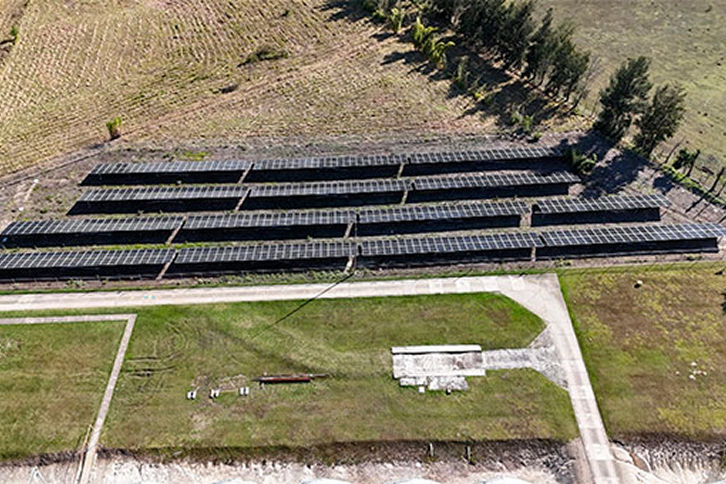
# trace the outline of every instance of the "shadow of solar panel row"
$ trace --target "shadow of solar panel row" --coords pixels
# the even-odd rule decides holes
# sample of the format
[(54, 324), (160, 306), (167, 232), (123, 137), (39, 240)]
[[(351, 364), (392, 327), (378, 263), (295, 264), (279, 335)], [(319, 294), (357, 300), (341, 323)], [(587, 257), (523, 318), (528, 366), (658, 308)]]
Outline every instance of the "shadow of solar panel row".
[(252, 166), (252, 162), (243, 160), (219, 160), (217, 161), (182, 161), (131, 163), (103, 163), (96, 165), (83, 181), (82, 185), (124, 185), (182, 183), (237, 183)]
[(13, 222), (0, 233), (0, 247), (10, 248), (25, 247), (41, 247), (106, 245), (117, 244), (162, 243), (167, 241), (175, 229), (179, 228), (183, 222), (183, 217), (146, 217), (142, 218), (82, 219), (55, 221), (27, 221)]
[(175, 249), (141, 249), (139, 250), (118, 250), (43, 252), (9, 253), (0, 253), (0, 279), (11, 280), (40, 280), (78, 278), (104, 278), (155, 277), (163, 267), (174, 259), (176, 253)]
[(114, 189), (92, 189), (84, 192), (69, 213), (73, 214), (92, 213), (133, 213), (141, 211), (152, 212), (181, 212), (234, 210), (246, 195), (250, 189), (241, 186), (227, 185), (228, 186), (166, 187), (126, 188)]
[(532, 226), (630, 222), (660, 221), (660, 209), (670, 207), (668, 199), (659, 193), (650, 195), (619, 195), (594, 198), (555, 198), (538, 201), (532, 206)]
[(719, 224), (707, 223), (705, 224), (684, 224), (615, 226), (547, 231), (540, 233), (544, 246), (536, 252), (539, 259), (583, 257), (644, 254), (718, 252), (718, 240), (726, 234), (726, 229)]
[(718, 240), (726, 235), (726, 229), (716, 224), (682, 224), (678, 225), (650, 225), (563, 230), (540, 232), (520, 232), (442, 237), (413, 237), (393, 239), (363, 239), (358, 243), (344, 240), (180, 249), (58, 252), (0, 253), (0, 279), (7, 280), (90, 278), (154, 277), (167, 267), (167, 276), (208, 275), (231, 273), (325, 269), (342, 269), (354, 260), (361, 267), (409, 266), (493, 261), (530, 260), (545, 260), (555, 258), (624, 255), (713, 252), (718, 250)]
[[(176, 183), (227, 183), (238, 182), (244, 175), (247, 182), (272, 182), (333, 180), (377, 178), (443, 173), (513, 169), (551, 170), (552, 162), (563, 162), (563, 152), (556, 148), (533, 147), (442, 152), (381, 155), (339, 156), (281, 159), (270, 159), (257, 161), (237, 160), (156, 162), (146, 163), (105, 163), (97, 165), (82, 183), (86, 185), (126, 185)], [(555, 169), (561, 168), (554, 164)]]

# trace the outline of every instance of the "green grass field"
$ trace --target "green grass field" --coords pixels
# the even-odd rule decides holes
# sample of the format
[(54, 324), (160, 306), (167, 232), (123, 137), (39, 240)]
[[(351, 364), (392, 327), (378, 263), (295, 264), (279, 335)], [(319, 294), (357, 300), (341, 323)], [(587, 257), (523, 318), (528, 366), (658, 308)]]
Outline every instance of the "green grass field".
[(0, 460), (16, 459), (44, 453), (68, 451), (77, 449), (95, 418), (125, 323), (104, 323), (71, 323), (17, 326), (0, 326), (0, 430)]
[[(708, 165), (723, 164), (726, 159), (726, 47), (726, 3), (703, 0), (682, 1), (676, 0), (661, 0), (657, 2), (645, 0), (603, 2), (595, 0), (545, 0), (540, 3), (541, 9), (551, 6), (559, 19), (572, 19), (578, 26), (577, 39), (580, 45), (590, 50), (601, 66), (593, 92), (592, 105), (596, 102), (597, 91), (607, 83), (610, 75), (626, 58), (644, 55), (653, 59), (651, 79), (658, 84), (669, 81), (679, 81), (688, 91), (686, 119), (675, 140), (685, 139), (690, 142), (690, 147), (703, 149), (704, 154), (716, 157)], [(670, 146), (664, 145), (663, 152)]]
[[(414, 344), (477, 343), (488, 349), (527, 346), (543, 328), (543, 321), (509, 299), (491, 294), (316, 300), (286, 318), (301, 302), (295, 301), (124, 309), (139, 315), (101, 440), (102, 446), (150, 451), (174, 448), (207, 451), (224, 448), (243, 449), (305, 446), (367, 441), (553, 439), (565, 441), (578, 434), (567, 393), (536, 372), (528, 370), (491, 372), (487, 377), (469, 379), (471, 390), (447, 396), (442, 392), (418, 394), (415, 388), (401, 388), (392, 377), (390, 346)], [(249, 380), (264, 373), (315, 372), (331, 375), (312, 384), (258, 387)], [(214, 402), (206, 397), (211, 386), (229, 390)], [(187, 391), (198, 386), (200, 398), (191, 402), (184, 399)], [(236, 387), (251, 385), (250, 397), (236, 397)]]
[[(602, 272), (593, 271), (561, 277), (597, 398), (610, 436), (617, 437), (663, 434), (699, 440), (723, 440), (726, 434), (726, 278), (722, 275), (714, 275), (715, 269), (696, 266), (690, 269), (637, 270)], [(642, 288), (634, 288), (635, 280), (643, 280)]]
[[(102, 443), (109, 447), (140, 448), (169, 447), (237, 447), (300, 446), (341, 442), (416, 440), (465, 440), (535, 438), (567, 439), (577, 433), (566, 393), (531, 371), (498, 372), (486, 378), (471, 378), (472, 390), (447, 397), (442, 393), (418, 394), (415, 389), (401, 389), (391, 377), (390, 347), (397, 344), (478, 343), (487, 348), (517, 347), (528, 344), (543, 328), (541, 320), (506, 298), (494, 295), (484, 295), (411, 297), (316, 301), (278, 324), (271, 325), (296, 308), (300, 302), (249, 303), (190, 307), (170, 307), (142, 310)], [(251, 396), (242, 400), (231, 393), (214, 403), (205, 397), (211, 385), (232, 389), (263, 373), (312, 372), (332, 375), (311, 385), (253, 387)], [(190, 403), (184, 399), (185, 391), (198, 385), (202, 398)]]

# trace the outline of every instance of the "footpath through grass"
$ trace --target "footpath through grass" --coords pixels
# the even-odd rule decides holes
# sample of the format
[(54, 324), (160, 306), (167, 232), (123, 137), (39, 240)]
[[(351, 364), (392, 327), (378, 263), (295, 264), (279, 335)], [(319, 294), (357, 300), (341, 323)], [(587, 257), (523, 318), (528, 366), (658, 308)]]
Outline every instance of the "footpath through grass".
[[(695, 266), (653, 271), (635, 267), (627, 271), (602, 272), (594, 271), (560, 276), (601, 411), (611, 436), (624, 437), (662, 434), (698, 440), (723, 440), (726, 433), (726, 276), (714, 274), (713, 268)], [(639, 288), (634, 287), (636, 280), (642, 280), (644, 284)]]
[(99, 323), (76, 323), (0, 326), (0, 460), (17, 459), (44, 453), (71, 451), (78, 448), (96, 415), (124, 326), (124, 322), (103, 322)]
[[(531, 370), (493, 372), (487, 378), (470, 378), (471, 391), (448, 396), (442, 393), (418, 394), (415, 389), (402, 389), (392, 378), (390, 346), (414, 344), (477, 343), (486, 348), (520, 347), (529, 343), (543, 328), (543, 321), (509, 299), (493, 294), (318, 300), (285, 318), (300, 305), (299, 301), (247, 303), (181, 307), (142, 308), (101, 442), (105, 447), (143, 449), (180, 447), (201, 449), (315, 445), (362, 441), (523, 439), (532, 438), (569, 439), (578, 433), (566, 392)], [(329, 378), (304, 385), (268, 386), (262, 390), (249, 379), (264, 374), (306, 372), (331, 374)], [(216, 401), (206, 398), (211, 386), (230, 391)], [(233, 391), (242, 385), (251, 385), (250, 397), (238, 398)], [(185, 400), (185, 392), (198, 386), (199, 398), (192, 402)]]

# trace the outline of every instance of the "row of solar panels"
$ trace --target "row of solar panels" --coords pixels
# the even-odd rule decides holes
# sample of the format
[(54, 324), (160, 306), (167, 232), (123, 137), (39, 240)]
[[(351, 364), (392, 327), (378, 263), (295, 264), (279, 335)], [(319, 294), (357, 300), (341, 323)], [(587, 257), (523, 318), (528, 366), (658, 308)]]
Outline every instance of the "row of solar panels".
[(185, 161), (134, 163), (105, 163), (97, 165), (84, 180), (83, 185), (125, 185), (175, 183), (223, 183), (289, 181), (374, 178), (458, 172), (515, 169), (538, 169), (547, 168), (548, 164), (542, 162), (562, 160), (562, 151), (555, 148), (531, 147), (518, 148), (387, 155), (357, 156), (340, 156), (288, 159), (272, 159), (256, 161), (242, 160)]
[[(496, 202), (472, 202), (456, 204), (410, 205), (376, 208), (318, 210), (310, 211), (250, 212), (228, 215), (211, 215), (184, 217), (160, 217), (73, 219), (58, 221), (22, 221), (11, 223), (0, 235), (0, 245), (7, 248), (93, 245), (217, 241), (304, 239), (314, 237), (374, 236), (520, 226), (522, 216), (530, 212), (530, 204), (515, 200)], [(593, 199), (561, 198), (539, 200), (532, 205), (532, 226), (541, 226), (561, 223), (574, 224), (611, 222), (660, 221), (660, 207), (668, 207), (669, 201), (660, 194), (610, 196)]]
[(622, 254), (626, 255), (718, 251), (718, 240), (726, 234), (726, 229), (717, 224), (679, 224), (675, 225), (647, 225), (558, 230), (444, 237), (422, 237), (387, 239), (366, 239), (356, 242), (346, 240), (196, 248), (102, 251), (31, 252), (27, 253), (10, 252), (0, 253), (0, 280), (56, 279), (82, 277), (145, 277), (165, 275), (212, 275), (226, 273), (285, 270), (342, 269), (353, 262), (360, 267), (408, 266), (442, 263), (547, 259), (568, 257)]
[(94, 189), (84, 192), (69, 213), (131, 213), (141, 211), (181, 212), (267, 209), (398, 204), (404, 202), (421, 202), (491, 198), (513, 196), (564, 195), (568, 193), (569, 186), (579, 181), (576, 175), (564, 171), (544, 175), (529, 173), (420, 177), (409, 179), (387, 179), (257, 185), (249, 187), (235, 186), (155, 187), (112, 189)]

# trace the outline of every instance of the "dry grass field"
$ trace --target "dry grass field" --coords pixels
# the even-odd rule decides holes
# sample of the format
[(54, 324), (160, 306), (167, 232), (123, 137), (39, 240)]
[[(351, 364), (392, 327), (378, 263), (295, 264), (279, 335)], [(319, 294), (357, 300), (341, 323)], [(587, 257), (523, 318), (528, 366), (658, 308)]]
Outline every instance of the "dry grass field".
[[(329, 135), (386, 136), (394, 131), (422, 137), (431, 134), (485, 133), (500, 130), (511, 106), (500, 103), (501, 95), (486, 111), (452, 89), (449, 81), (426, 69), (412, 47), (372, 24), (354, 0), (138, 0), (39, 2), (0, 0), (0, 75), (0, 175), (32, 166), (50, 157), (107, 141), (106, 121), (121, 115), (124, 140), (174, 146), (193, 140), (203, 143), (240, 144), (246, 139), (306, 139)], [(590, 115), (597, 91), (620, 62), (630, 56), (647, 55), (653, 58), (654, 81), (679, 80), (689, 89), (687, 121), (675, 140), (685, 139), (711, 156), (710, 166), (726, 158), (726, 59), (726, 4), (704, 0), (650, 2), (542, 0), (540, 9), (552, 5), (560, 18), (571, 17), (577, 24), (579, 41), (600, 60), (600, 71), (590, 104), (583, 110)], [(521, 102), (522, 90), (512, 89), (506, 75), (494, 69), (485, 73), (485, 84), (500, 93), (516, 92), (514, 104)], [(283, 58), (244, 64), (248, 55), (264, 47), (288, 54)], [(540, 129), (568, 129), (585, 126), (579, 121), (554, 120)], [(15, 46), (8, 41), (13, 26), (20, 32)]]
[[(107, 140), (106, 121), (121, 115), (125, 140), (235, 139), (257, 136), (301, 136), (414, 130), (418, 133), (433, 132), (482, 131), (488, 124), (477, 114), (462, 116), (472, 103), (464, 97), (449, 97), (449, 81), (436, 81), (417, 71), (420, 66), (394, 60), (395, 53), (410, 51), (410, 47), (393, 38), (374, 38), (380, 30), (347, 10), (328, 0), (199, 0), (139, 0), (40, 2), (25, 4), (25, 0), (0, 0), (0, 39), (7, 38), (12, 24), (17, 23), (20, 38), (0, 64), (0, 174), (21, 169), (52, 156)], [(243, 64), (248, 55), (265, 46), (288, 54), (286, 58)]]

